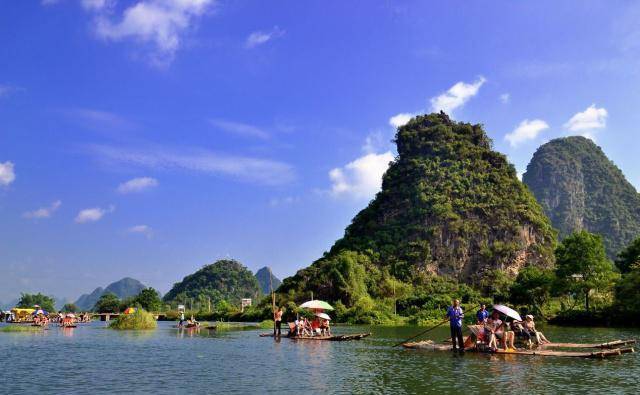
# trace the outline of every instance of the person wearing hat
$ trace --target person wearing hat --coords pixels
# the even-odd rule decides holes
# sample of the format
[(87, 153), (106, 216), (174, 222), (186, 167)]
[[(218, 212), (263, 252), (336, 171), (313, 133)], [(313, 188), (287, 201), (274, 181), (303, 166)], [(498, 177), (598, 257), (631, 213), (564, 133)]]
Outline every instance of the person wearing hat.
[(530, 315), (526, 315), (525, 320), (523, 323), (524, 329), (529, 332), (530, 335), (535, 337), (538, 344), (551, 343), (541, 332), (536, 330), (535, 325), (534, 319), (533, 315), (528, 314)]

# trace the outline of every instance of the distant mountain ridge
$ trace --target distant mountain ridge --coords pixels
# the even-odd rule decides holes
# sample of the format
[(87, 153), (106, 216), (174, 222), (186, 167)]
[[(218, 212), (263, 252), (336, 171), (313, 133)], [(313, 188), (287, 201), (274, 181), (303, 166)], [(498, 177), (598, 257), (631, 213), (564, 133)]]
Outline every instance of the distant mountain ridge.
[(146, 286), (136, 279), (126, 277), (110, 284), (105, 288), (99, 287), (97, 288), (89, 294), (83, 294), (76, 300), (75, 305), (81, 310), (91, 310), (95, 305), (95, 304), (102, 295), (109, 292), (114, 294), (121, 299), (124, 299), (139, 294)]
[[(282, 281), (273, 275), (273, 274), (270, 270), (270, 268), (265, 266), (257, 271), (255, 275), (256, 279), (257, 279), (263, 294), (269, 294), (272, 288), (275, 291), (281, 285)], [(269, 276), (271, 273), (271, 283), (269, 280)]]
[(553, 140), (543, 145), (536, 151), (523, 176), (523, 181), (533, 193), (562, 239), (575, 231), (584, 230), (603, 236), (608, 256), (614, 259), (618, 253), (640, 234), (640, 194), (619, 169), (592, 140), (577, 135)]

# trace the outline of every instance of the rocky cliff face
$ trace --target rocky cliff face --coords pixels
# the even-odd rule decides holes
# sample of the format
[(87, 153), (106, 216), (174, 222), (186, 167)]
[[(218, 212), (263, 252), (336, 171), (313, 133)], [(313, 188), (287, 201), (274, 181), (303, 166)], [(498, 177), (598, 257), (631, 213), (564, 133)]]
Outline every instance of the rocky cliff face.
[(628, 182), (619, 168), (607, 158), (601, 148), (587, 138), (575, 136), (550, 141), (539, 148), (534, 155), (522, 180), (532, 191), (562, 238), (578, 230), (586, 230), (603, 236), (608, 255), (612, 258), (631, 241), (640, 235), (640, 196), (634, 187)]
[(525, 265), (548, 266), (553, 265), (553, 252), (556, 235), (532, 194), (518, 179), (512, 165), (507, 162), (505, 156), (491, 149), (491, 142), (480, 125), (453, 122), (443, 113), (416, 117), (397, 131), (396, 140), (399, 155), (384, 175), (382, 189), (371, 203), (354, 218), (342, 239), (338, 240), (327, 255), (285, 282), (279, 290), (306, 289), (309, 277), (322, 275), (325, 270), (335, 270), (336, 265), (323, 265), (344, 251), (354, 251), (368, 256), (375, 270), (386, 272), (404, 282), (425, 274), (443, 275), (471, 283), (477, 282), (494, 270), (503, 270), (514, 275)]
[(281, 284), (283, 282), (272, 274), (269, 267), (263, 267), (256, 272), (255, 276), (259, 284), (263, 294), (270, 294), (271, 290), (276, 290)]

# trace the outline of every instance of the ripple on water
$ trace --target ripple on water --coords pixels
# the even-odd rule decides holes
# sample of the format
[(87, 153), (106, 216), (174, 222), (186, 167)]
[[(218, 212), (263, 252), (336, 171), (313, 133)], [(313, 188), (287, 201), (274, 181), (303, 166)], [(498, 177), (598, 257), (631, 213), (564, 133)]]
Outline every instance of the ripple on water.
[[(178, 393), (187, 392), (210, 393), (369, 393), (412, 394), (457, 392), (474, 393), (525, 391), (532, 393), (587, 393), (599, 392), (636, 393), (640, 374), (640, 357), (636, 354), (602, 361), (520, 356), (458, 355), (446, 352), (433, 352), (393, 348), (393, 344), (421, 330), (417, 328), (371, 328), (337, 327), (335, 331), (348, 332), (373, 330), (373, 337), (354, 342), (298, 342), (287, 339), (258, 338), (258, 331), (242, 331), (217, 334), (204, 330), (197, 334), (175, 330), (167, 323), (160, 323), (158, 330), (146, 332), (122, 332), (105, 329), (103, 323), (94, 323), (71, 330), (56, 329), (37, 333), (0, 333), (0, 354), (4, 357), (0, 377), (0, 388), (11, 393)], [(548, 328), (544, 329), (549, 337), (559, 341), (605, 341), (621, 338), (640, 337), (639, 330)], [(432, 339), (441, 340), (447, 336), (447, 328), (442, 328), (429, 334)]]

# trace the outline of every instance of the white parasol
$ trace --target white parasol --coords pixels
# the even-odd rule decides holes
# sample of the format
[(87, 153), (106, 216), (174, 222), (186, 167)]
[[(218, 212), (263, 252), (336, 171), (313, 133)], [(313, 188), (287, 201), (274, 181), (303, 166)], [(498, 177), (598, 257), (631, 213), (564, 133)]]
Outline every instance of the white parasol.
[(522, 321), (522, 319), (518, 312), (511, 308), (507, 306), (501, 305), (493, 305), (493, 309), (502, 313), (518, 321)]

